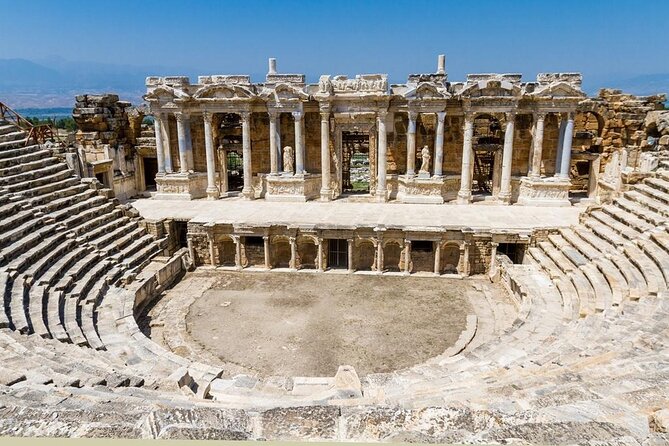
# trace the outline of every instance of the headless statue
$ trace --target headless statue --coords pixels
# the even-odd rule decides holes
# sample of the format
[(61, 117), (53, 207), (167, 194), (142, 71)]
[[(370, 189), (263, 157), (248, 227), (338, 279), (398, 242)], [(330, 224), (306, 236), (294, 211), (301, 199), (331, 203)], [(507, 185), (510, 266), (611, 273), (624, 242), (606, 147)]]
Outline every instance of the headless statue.
[(294, 172), (294, 159), (293, 148), (290, 146), (285, 146), (283, 150), (283, 172), (293, 174)]
[(422, 174), (428, 174), (429, 176), (430, 159), (431, 157), (429, 149), (427, 145), (426, 144), (421, 151), (421, 157), (422, 161), (419, 173)]

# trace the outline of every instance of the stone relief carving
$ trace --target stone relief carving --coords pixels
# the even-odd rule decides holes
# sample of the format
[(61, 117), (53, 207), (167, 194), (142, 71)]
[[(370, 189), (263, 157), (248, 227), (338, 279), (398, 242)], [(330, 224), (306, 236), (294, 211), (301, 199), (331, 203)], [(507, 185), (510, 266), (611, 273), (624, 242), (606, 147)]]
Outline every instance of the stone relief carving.
[(388, 86), (386, 75), (357, 75), (354, 79), (350, 79), (346, 76), (341, 75), (330, 78), (330, 76), (325, 75), (320, 77), (319, 82), (319, 93), (340, 93), (365, 92), (386, 93)]

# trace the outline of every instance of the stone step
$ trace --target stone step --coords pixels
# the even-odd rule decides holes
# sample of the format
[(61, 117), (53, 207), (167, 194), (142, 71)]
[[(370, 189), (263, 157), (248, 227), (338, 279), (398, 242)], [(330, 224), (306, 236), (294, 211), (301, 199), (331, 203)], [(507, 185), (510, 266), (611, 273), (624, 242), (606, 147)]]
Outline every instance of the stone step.
[(635, 189), (623, 193), (623, 196), (628, 199), (637, 203), (642, 206), (647, 208), (656, 213), (661, 215), (666, 218), (669, 217), (669, 210), (663, 203), (648, 196)]
[(95, 325), (95, 307), (93, 303), (87, 303), (83, 305), (81, 313), (82, 321), (82, 330), (90, 347), (99, 350), (104, 350), (105, 347), (97, 332)]
[(653, 177), (644, 179), (644, 184), (656, 189), (661, 192), (665, 194), (669, 194), (669, 181), (661, 177), (651, 178)]
[(586, 227), (599, 238), (604, 242), (609, 244), (614, 247), (622, 246), (627, 240), (621, 236), (611, 228), (603, 223), (599, 220), (592, 217), (588, 217), (583, 222)]
[(662, 191), (654, 187), (652, 187), (647, 184), (639, 184), (634, 186), (634, 190), (640, 192), (645, 195), (652, 199), (661, 202), (664, 206), (669, 205), (669, 194)]
[(42, 337), (51, 337), (44, 321), (44, 308), (47, 298), (46, 287), (43, 285), (35, 285), (30, 288), (29, 293), (28, 309), (31, 323), (32, 332)]
[(41, 227), (37, 226), (32, 228), (32, 232), (6, 246), (0, 250), (0, 256), (8, 263), (12, 261), (26, 251), (37, 245), (38, 242), (44, 238), (52, 234), (56, 229), (52, 226), (47, 226)]
[(645, 220), (633, 214), (628, 212), (622, 208), (617, 206), (610, 205), (602, 207), (602, 211), (607, 215), (614, 219), (621, 224), (626, 226), (639, 233), (641, 233), (652, 230), (655, 226), (655, 225), (649, 223)]
[[(21, 174), (27, 175), (31, 173), (35, 170), (50, 166), (59, 162), (58, 158), (52, 157), (46, 157), (19, 164), (13, 165), (0, 169), (0, 179), (11, 178), (20, 178), (18, 181), (23, 181)], [(9, 183), (0, 183), (1, 184), (11, 184)]]
[(40, 178), (46, 175), (52, 174), (67, 168), (67, 164), (60, 163), (54, 158), (48, 158), (43, 161), (41, 160), (35, 169), (0, 177), (0, 186), (9, 186), (17, 184), (23, 184), (36, 178)]
[(648, 293), (651, 295), (657, 295), (658, 291), (663, 291), (667, 288), (664, 283), (663, 276), (655, 263), (644, 254), (637, 246), (627, 245), (623, 249), (626, 256), (638, 269), (641, 273), (646, 281)]
[(26, 146), (30, 143), (29, 142), (26, 137), (21, 139), (13, 139), (9, 141), (1, 142), (0, 143), (0, 151), (8, 151)]
[(19, 129), (15, 129), (12, 131), (0, 134), (0, 143), (8, 142), (12, 142), (18, 140), (25, 140), (28, 136), (27, 132)]
[(669, 253), (666, 251), (654, 241), (650, 240), (637, 240), (637, 246), (655, 263), (661, 274), (665, 284), (669, 282)]
[(21, 192), (28, 189), (32, 189), (47, 184), (64, 180), (67, 178), (72, 177), (73, 173), (64, 163), (59, 163), (37, 171), (33, 171), (34, 178), (22, 182), (16, 183), (6, 186), (6, 189), (10, 192)]
[(84, 193), (89, 189), (87, 185), (79, 183), (71, 185), (71, 180), (69, 179), (59, 182), (62, 187), (51, 192), (35, 196), (27, 200), (30, 206), (37, 208), (45, 212), (54, 202), (62, 201), (67, 198)]
[(47, 149), (43, 149), (21, 154), (15, 157), (0, 158), (0, 168), (6, 168), (13, 165), (23, 165), (27, 163), (46, 158), (51, 156), (51, 150)]
[(628, 240), (633, 240), (637, 239), (640, 235), (640, 233), (629, 226), (625, 224), (620, 222), (603, 211), (593, 211), (590, 215), (599, 221), (604, 225), (619, 234), (624, 238)]
[(41, 146), (36, 144), (32, 144), (28, 145), (20, 144), (19, 147), (8, 148), (6, 147), (2, 150), (0, 150), (0, 160), (5, 159), (10, 159), (25, 155), (31, 154), (40, 151), (44, 149)]
[(80, 245), (61, 258), (54, 264), (39, 278), (38, 283), (49, 287), (55, 283), (57, 279), (61, 278), (68, 270), (71, 267), (79, 260), (91, 252), (92, 248), (88, 246), (82, 246)]
[(664, 224), (667, 220), (666, 216), (661, 215), (646, 207), (622, 196), (615, 199), (615, 204), (622, 209), (648, 222), (652, 225), (657, 226)]

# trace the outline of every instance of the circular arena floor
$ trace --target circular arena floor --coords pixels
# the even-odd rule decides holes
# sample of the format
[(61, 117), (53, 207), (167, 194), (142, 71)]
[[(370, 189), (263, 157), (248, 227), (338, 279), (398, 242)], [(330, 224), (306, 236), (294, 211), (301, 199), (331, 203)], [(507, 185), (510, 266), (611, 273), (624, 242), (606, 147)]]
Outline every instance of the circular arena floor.
[[(199, 270), (187, 275), (148, 315), (153, 318), (168, 320), (176, 307), (186, 318), (180, 333), (165, 334), (170, 348), (181, 355), (201, 350), (224, 363), (261, 376), (334, 376), (339, 365), (352, 365), (361, 377), (370, 373), (389, 372), (421, 363), (442, 353), (456, 342), (466, 325), (467, 315), (476, 313), (468, 297), (472, 288), (469, 280), (421, 277), (260, 272), (238, 272)], [(153, 339), (163, 336), (159, 329), (151, 329)], [(183, 346), (174, 348), (175, 343)]]

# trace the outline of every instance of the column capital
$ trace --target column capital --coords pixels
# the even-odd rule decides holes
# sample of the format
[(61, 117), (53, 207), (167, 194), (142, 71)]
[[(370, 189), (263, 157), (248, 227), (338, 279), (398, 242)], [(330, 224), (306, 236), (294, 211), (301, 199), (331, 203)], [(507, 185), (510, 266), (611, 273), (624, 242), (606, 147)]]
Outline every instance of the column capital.
[(277, 110), (271, 109), (270, 110), (269, 108), (268, 113), (270, 120), (274, 120), (278, 118), (281, 112)]
[(204, 121), (209, 123), (211, 124), (213, 120), (214, 114), (214, 113), (208, 110), (203, 110), (202, 113)]
[(517, 112), (514, 110), (506, 112), (505, 113), (505, 118), (507, 122), (513, 122), (515, 119)]
[(386, 109), (379, 109), (377, 112), (377, 119), (381, 120), (385, 120), (388, 114), (388, 110)]
[(408, 245), (409, 246), (413, 243), (411, 242), (413, 241), (406, 239), (405, 238), (404, 243), (406, 247)]
[(320, 109), (320, 116), (321, 122), (329, 122), (331, 112), (329, 108), (327, 109)]
[(179, 111), (174, 113), (177, 122), (185, 122), (189, 117), (188, 113), (181, 111)]
[(329, 102), (320, 102), (319, 105), (319, 110), (321, 114), (326, 113), (328, 114), (331, 113), (332, 109), (332, 104)]
[(469, 110), (467, 110), (463, 112), (465, 122), (473, 122), (474, 119), (476, 115), (476, 112)]
[(569, 121), (573, 121), (575, 118), (575, 113), (574, 111), (570, 111), (566, 113), (567, 120)]
[(301, 111), (293, 111), (292, 114), (295, 120), (299, 121), (300, 120), (303, 118), (303, 112)]
[(444, 111), (440, 111), (442, 112), (437, 112), (435, 113), (439, 122), (442, 123), (444, 122), (446, 116), (446, 112)]
[(290, 236), (289, 239), (290, 244), (295, 244), (296, 240), (296, 237), (294, 236)]
[(549, 112), (543, 111), (535, 111), (533, 114), (535, 121), (538, 120), (544, 120), (546, 117), (548, 113)]
[(269, 241), (270, 237), (269, 235), (265, 235), (262, 237), (264, 241)]
[(239, 115), (242, 121), (242, 122), (247, 121), (250, 119), (251, 113), (250, 111), (242, 111), (238, 113), (240, 114)]
[(408, 119), (412, 121), (416, 121), (420, 112), (413, 110), (409, 110), (408, 113)]

